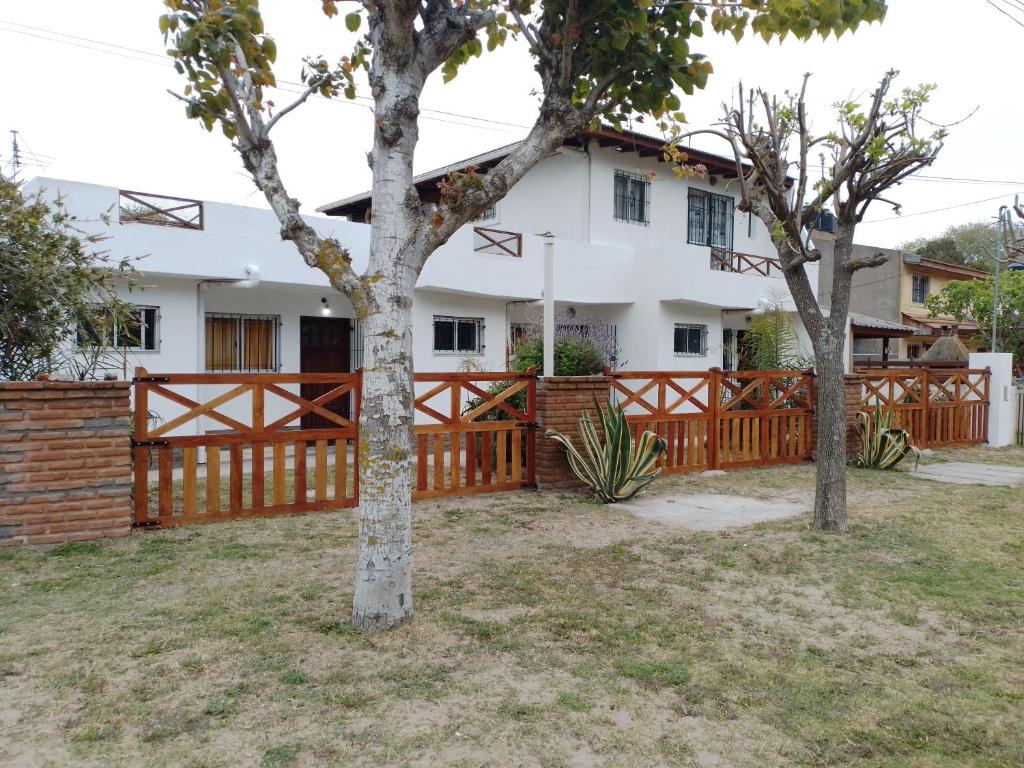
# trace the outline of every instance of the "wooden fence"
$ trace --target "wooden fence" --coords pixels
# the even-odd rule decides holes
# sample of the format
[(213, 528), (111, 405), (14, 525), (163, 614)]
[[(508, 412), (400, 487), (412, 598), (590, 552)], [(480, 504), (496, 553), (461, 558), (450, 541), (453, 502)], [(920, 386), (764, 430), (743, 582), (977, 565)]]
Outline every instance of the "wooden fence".
[(416, 385), (431, 385), (415, 398), (415, 410), (435, 422), (414, 427), (416, 446), (416, 474), (413, 499), (419, 499), (509, 490), (533, 484), (535, 480), (536, 371), (524, 373), (415, 373)]
[(707, 371), (609, 373), (612, 386), (637, 434), (644, 430), (654, 431), (667, 441), (664, 471), (670, 473), (794, 463), (810, 459), (813, 446), (813, 415), (814, 377), (811, 372), (777, 371), (726, 372), (713, 368)]
[(858, 369), (864, 376), (862, 407), (865, 412), (872, 412), (877, 405), (893, 415), (894, 424), (908, 431), (914, 444), (920, 447), (962, 446), (987, 442), (990, 377), (988, 369), (948, 369), (908, 368), (903, 370), (887, 369)]
[[(347, 373), (299, 374), (177, 374), (151, 375), (143, 368), (136, 369), (133, 449), (135, 522), (136, 526), (170, 526), (260, 516), (317, 511), (355, 506), (358, 502), (358, 474), (356, 446), (360, 375)], [(229, 431), (203, 434), (173, 434), (202, 416), (214, 420)], [(202, 404), (180, 393), (179, 388), (218, 385), (223, 391)], [(309, 401), (287, 389), (304, 384), (331, 385), (328, 391)], [(350, 392), (357, 412), (352, 420), (327, 407)], [(150, 416), (153, 408), (171, 403), (184, 408), (184, 413), (163, 421), (154, 421)], [(291, 408), (286, 414), (266, 424), (267, 401), (277, 397)], [(298, 424), (306, 413), (315, 413), (332, 425), (328, 428), (304, 429)], [(220, 409), (233, 402), (233, 417)], [(241, 408), (248, 412), (245, 422), (236, 417)]]
[[(359, 373), (277, 374), (151, 374), (141, 367), (136, 370), (134, 431), (135, 525), (157, 527), (353, 507), (358, 504), (358, 413), (362, 381)], [(535, 483), (536, 372), (524, 373), (416, 373), (416, 411), (432, 421), (414, 427), (416, 452), (413, 499), (511, 490)], [(197, 435), (196, 420), (205, 416), (226, 430)], [(203, 403), (178, 391), (182, 389), (213, 388), (215, 393)], [(288, 412), (268, 423), (268, 405), (276, 397)], [(183, 412), (164, 421), (150, 418), (171, 404)], [(322, 393), (309, 399), (293, 392), (309, 384)], [(303, 428), (303, 415), (319, 415), (317, 428)], [(347, 398), (353, 403), (353, 417), (335, 407)]]
[(751, 273), (767, 277), (772, 276), (773, 271), (776, 276), (782, 276), (781, 268), (778, 259), (759, 256), (717, 248), (712, 248), (710, 252), (710, 262), (712, 270), (739, 273)]

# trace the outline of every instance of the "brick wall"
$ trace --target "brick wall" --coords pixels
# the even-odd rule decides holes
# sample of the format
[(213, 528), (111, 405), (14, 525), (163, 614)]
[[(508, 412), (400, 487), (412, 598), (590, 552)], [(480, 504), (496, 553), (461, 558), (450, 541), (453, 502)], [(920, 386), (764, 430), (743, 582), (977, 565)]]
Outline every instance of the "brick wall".
[(861, 441), (856, 431), (856, 414), (860, 411), (863, 386), (865, 376), (861, 374), (849, 374), (845, 376), (845, 391), (847, 434), (847, 450), (849, 458), (861, 451)]
[(132, 528), (129, 382), (0, 382), (0, 547), (21, 544), (50, 544), (127, 535)]
[(609, 381), (603, 376), (586, 377), (551, 377), (538, 379), (537, 394), (537, 420), (540, 427), (537, 431), (536, 476), (538, 488), (544, 490), (578, 489), (584, 487), (570, 468), (563, 448), (556, 442), (544, 436), (546, 429), (555, 429), (570, 436), (579, 447), (578, 422), (583, 410), (590, 410), (592, 419), (597, 417), (594, 411), (594, 398), (600, 403), (606, 403), (609, 396)]

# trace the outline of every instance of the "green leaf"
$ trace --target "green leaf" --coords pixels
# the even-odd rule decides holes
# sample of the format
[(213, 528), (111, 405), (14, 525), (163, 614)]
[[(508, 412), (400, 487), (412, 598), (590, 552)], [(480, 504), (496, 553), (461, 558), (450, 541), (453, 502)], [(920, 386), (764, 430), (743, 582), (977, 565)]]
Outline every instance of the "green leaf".
[(358, 12), (353, 12), (345, 15), (345, 24), (347, 29), (351, 32), (357, 32), (361, 25), (361, 14)]

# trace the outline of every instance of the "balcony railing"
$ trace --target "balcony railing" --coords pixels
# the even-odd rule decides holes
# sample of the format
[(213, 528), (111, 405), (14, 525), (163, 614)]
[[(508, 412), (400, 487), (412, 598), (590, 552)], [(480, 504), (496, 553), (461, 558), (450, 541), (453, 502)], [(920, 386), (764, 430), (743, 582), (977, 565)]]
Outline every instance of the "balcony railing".
[(739, 273), (751, 273), (769, 277), (774, 275), (781, 278), (782, 274), (780, 262), (776, 259), (720, 249), (712, 247), (711, 252), (710, 265), (712, 270)]
[(119, 194), (119, 219), (121, 224), (138, 223), (198, 230), (202, 230), (204, 225), (203, 206), (202, 201), (141, 192), (121, 190)]
[(521, 233), (500, 230), (482, 227), (474, 227), (474, 252), (516, 257), (521, 257), (523, 237)]

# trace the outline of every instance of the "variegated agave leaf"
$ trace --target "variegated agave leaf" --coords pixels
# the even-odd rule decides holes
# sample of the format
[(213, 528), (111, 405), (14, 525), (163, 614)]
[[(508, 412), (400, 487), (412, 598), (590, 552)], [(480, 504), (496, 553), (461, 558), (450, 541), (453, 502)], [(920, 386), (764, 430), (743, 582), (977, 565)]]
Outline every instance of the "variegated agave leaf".
[(856, 458), (856, 464), (860, 467), (886, 470), (894, 468), (908, 455), (913, 453), (917, 462), (920, 458), (920, 452), (911, 442), (909, 433), (900, 428), (892, 426), (893, 414), (882, 410), (881, 405), (877, 405), (872, 413), (857, 413), (857, 430), (861, 440), (861, 449)]
[(605, 504), (630, 499), (660, 474), (659, 459), (664, 455), (666, 447), (664, 440), (652, 432), (644, 431), (634, 443), (623, 409), (610, 401), (605, 408), (595, 400), (595, 406), (604, 436), (603, 443), (589, 414), (586, 410), (580, 418), (579, 427), (582, 450), (578, 449), (570, 438), (555, 430), (547, 430), (546, 435), (560, 443), (565, 449), (572, 470)]

